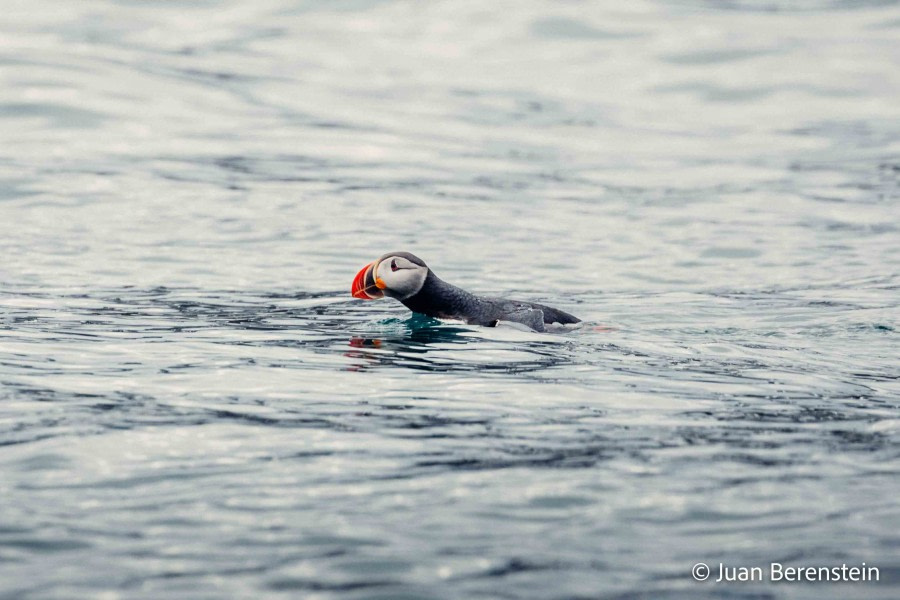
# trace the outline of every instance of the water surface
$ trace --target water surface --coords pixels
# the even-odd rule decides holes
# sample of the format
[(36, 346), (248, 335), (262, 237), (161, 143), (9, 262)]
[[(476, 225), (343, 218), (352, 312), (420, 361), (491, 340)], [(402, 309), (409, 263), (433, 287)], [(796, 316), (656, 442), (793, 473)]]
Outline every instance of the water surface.
[[(11, 3), (0, 22), (0, 560), (0, 598), (744, 598), (897, 597), (900, 572), (898, 329), (900, 325), (900, 131), (897, 2), (452, 2), (110, 1)], [(415, 319), (398, 303), (353, 301), (348, 288), (358, 268), (385, 252), (404, 249), (423, 257), (442, 278), (475, 291), (548, 303), (583, 317), (587, 326), (572, 332), (544, 334)], [(882, 573), (878, 584), (718, 584), (694, 582), (689, 569), (700, 560), (717, 566), (874, 564)]]

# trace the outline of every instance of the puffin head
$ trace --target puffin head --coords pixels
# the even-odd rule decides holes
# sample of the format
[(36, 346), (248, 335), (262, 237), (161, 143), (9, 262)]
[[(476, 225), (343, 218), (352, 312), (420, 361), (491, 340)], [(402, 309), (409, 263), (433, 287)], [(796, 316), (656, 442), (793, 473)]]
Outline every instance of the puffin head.
[(421, 259), (407, 252), (393, 252), (384, 255), (362, 268), (354, 278), (351, 290), (353, 297), (366, 300), (378, 299), (386, 296), (401, 300), (407, 299), (419, 292), (424, 284), (429, 268)]

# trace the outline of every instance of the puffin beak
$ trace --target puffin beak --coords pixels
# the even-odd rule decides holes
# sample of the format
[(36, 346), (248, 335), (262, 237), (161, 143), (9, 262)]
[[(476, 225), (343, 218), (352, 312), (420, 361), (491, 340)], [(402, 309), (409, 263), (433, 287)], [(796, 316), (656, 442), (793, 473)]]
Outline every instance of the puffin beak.
[(375, 274), (377, 263), (373, 261), (361, 269), (354, 278), (351, 290), (353, 297), (365, 300), (372, 300), (381, 298), (385, 295), (382, 291), (384, 284), (380, 279), (376, 279)]

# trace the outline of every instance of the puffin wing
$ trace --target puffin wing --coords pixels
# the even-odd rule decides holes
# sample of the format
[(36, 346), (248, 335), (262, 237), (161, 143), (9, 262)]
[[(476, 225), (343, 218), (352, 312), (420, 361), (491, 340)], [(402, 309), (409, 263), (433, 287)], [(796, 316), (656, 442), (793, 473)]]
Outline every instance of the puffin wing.
[(544, 327), (545, 319), (543, 310), (529, 306), (517, 306), (511, 310), (507, 311), (501, 316), (499, 320), (513, 322), (522, 324), (538, 332), (544, 332)]
[(557, 323), (563, 325), (579, 323), (581, 321), (577, 317), (559, 309), (538, 304), (532, 304), (533, 308), (540, 309), (543, 313), (544, 324), (550, 324)]

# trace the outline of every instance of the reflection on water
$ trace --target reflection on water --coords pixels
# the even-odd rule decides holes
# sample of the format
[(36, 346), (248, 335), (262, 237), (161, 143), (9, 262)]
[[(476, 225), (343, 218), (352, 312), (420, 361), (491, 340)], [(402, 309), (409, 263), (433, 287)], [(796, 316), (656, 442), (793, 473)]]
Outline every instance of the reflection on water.
[[(900, 566), (897, 537), (900, 260), (896, 209), (900, 187), (896, 1), (579, 2), (226, 2), (50, 2), (5, 6), (0, 26), (0, 506), (0, 598), (216, 598), (742, 598), (897, 597)], [(475, 292), (547, 303), (585, 318), (584, 328), (540, 334), (510, 327), (482, 328), (411, 316), (398, 302), (356, 302), (348, 290), (362, 261), (397, 247), (416, 252), (444, 278)], [(689, 568), (699, 561), (744, 566), (870, 564), (882, 569), (879, 584), (726, 586), (693, 582)]]
[(519, 340), (515, 353), (528, 356), (526, 360), (506, 360), (498, 363), (486, 362), (482, 356), (471, 362), (464, 359), (466, 348), (453, 348), (452, 345), (467, 345), (482, 339), (479, 335), (480, 328), (472, 325), (467, 328), (443, 324), (438, 320), (422, 315), (413, 314), (405, 320), (389, 319), (379, 322), (377, 327), (387, 329), (381, 338), (351, 337), (349, 345), (357, 350), (344, 354), (348, 357), (363, 359), (367, 364), (354, 365), (354, 371), (376, 366), (401, 367), (419, 370), (445, 372), (474, 370), (483, 373), (499, 370), (508, 373), (517, 373), (529, 370), (538, 370), (566, 364), (567, 358), (556, 350), (561, 346), (558, 342), (529, 341)]

